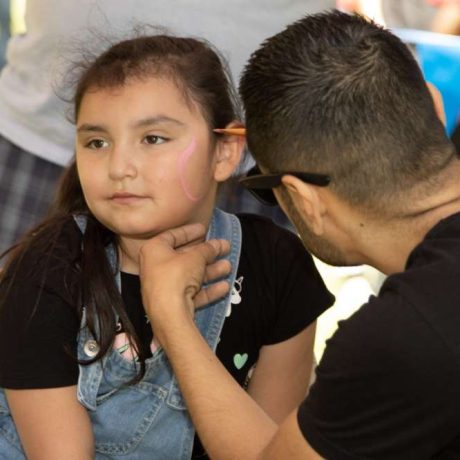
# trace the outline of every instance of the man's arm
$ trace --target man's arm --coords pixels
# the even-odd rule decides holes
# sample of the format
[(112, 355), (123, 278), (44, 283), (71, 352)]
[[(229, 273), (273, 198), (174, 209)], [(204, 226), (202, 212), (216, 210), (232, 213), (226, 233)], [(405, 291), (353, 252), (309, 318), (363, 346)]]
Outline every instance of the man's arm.
[(306, 441), (299, 428), (297, 418), (297, 409), (291, 413), (281, 425), (270, 442), (259, 457), (260, 459), (267, 460), (291, 459), (294, 460), (319, 460), (323, 458), (318, 455)]
[(303, 401), (307, 393), (311, 378), (313, 363), (313, 351), (316, 323), (314, 322), (296, 335), (276, 344), (266, 345), (261, 348), (255, 369), (249, 382), (248, 393), (257, 403), (275, 422), (280, 423)]
[[(295, 410), (282, 425), (279, 430), (277, 425), (235, 381), (216, 357), (202, 337), (190, 316), (184, 316), (181, 320), (169, 321), (166, 329), (162, 327), (162, 344), (171, 362), (196, 429), (205, 448), (212, 459), (233, 459), (237, 458), (252, 459), (277, 459), (282, 458), (315, 460), (321, 458), (310, 448), (300, 432), (297, 422)], [(171, 310), (184, 309), (184, 303), (180, 298), (172, 302), (170, 294), (167, 298), (156, 297), (154, 301), (157, 306), (164, 302)]]
[(230, 459), (285, 458), (288, 448), (292, 459), (316, 459), (320, 458), (308, 445), (300, 433), (295, 416), (291, 415), (279, 430), (275, 422), (255, 403), (229, 374), (205, 342), (193, 321), (192, 312), (196, 303), (202, 304), (202, 298), (213, 300), (227, 292), (222, 290), (222, 284), (218, 282), (219, 289), (211, 288), (203, 294), (201, 287), (203, 279), (215, 279), (228, 273), (228, 267), (214, 261), (229, 249), (220, 242), (201, 243), (185, 250), (180, 249), (190, 241), (197, 241), (204, 232), (204, 227), (188, 226), (168, 232), (150, 241), (141, 251), (141, 276), (144, 305), (156, 334), (171, 362), (195, 426), (210, 457), (217, 459)]

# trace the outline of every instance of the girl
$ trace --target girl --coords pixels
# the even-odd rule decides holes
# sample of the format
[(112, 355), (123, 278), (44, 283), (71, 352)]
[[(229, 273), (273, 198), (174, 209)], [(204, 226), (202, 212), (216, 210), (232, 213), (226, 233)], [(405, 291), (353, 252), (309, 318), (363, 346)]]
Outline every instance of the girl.
[[(0, 452), (9, 459), (91, 459), (187, 459), (203, 455), (167, 359), (156, 342), (142, 304), (138, 271), (138, 254), (143, 242), (160, 232), (186, 223), (201, 222), (208, 226), (208, 237), (230, 239), (233, 272), (227, 277), (233, 288), (229, 296), (198, 311), (195, 318), (200, 330), (231, 374), (277, 422), (284, 418), (306, 395), (311, 369), (315, 319), (333, 300), (297, 237), (262, 218), (250, 215), (232, 216), (214, 208), (217, 184), (227, 179), (238, 165), (243, 145), (239, 137), (216, 134), (213, 129), (235, 125), (237, 117), (229, 83), (218, 56), (206, 43), (193, 39), (160, 35), (127, 40), (114, 46), (90, 63), (81, 77), (75, 93), (76, 157), (62, 179), (59, 195), (48, 219), (30, 233), (10, 254), (0, 285)], [(287, 381), (285, 375), (296, 376)]]

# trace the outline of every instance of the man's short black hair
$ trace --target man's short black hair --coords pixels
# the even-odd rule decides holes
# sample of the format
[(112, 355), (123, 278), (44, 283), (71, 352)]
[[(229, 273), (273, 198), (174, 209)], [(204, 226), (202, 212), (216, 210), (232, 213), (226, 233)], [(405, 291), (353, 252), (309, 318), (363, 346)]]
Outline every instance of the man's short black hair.
[(324, 173), (331, 176), (331, 186), (337, 194), (350, 203), (374, 210), (385, 205), (390, 208), (399, 200), (400, 193), (422, 183), (430, 184), (454, 157), (455, 152), (435, 111), (433, 102), (419, 67), (408, 47), (387, 30), (360, 16), (334, 11), (305, 17), (269, 39), (252, 55), (241, 78), (240, 91), (245, 106), (249, 148), (260, 165), (271, 171), (285, 170)]

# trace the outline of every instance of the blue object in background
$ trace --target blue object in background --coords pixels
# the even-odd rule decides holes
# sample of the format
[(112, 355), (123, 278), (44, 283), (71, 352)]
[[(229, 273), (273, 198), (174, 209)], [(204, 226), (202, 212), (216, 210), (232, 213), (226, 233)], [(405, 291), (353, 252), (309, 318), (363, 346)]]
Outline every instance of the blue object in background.
[(447, 35), (424, 31), (408, 29), (394, 29), (393, 32), (406, 43), (415, 45), (418, 60), (426, 80), (434, 84), (440, 91), (443, 97), (445, 111), (446, 113), (446, 132), (451, 135), (460, 118), (460, 37), (451, 35)]
[(444, 47), (437, 45), (421, 44), (416, 46), (417, 54), (419, 58), (420, 64), (426, 80), (434, 84), (440, 91), (443, 97), (445, 111), (446, 113), (446, 130), (450, 136), (459, 120), (460, 108), (460, 48), (450, 47)]

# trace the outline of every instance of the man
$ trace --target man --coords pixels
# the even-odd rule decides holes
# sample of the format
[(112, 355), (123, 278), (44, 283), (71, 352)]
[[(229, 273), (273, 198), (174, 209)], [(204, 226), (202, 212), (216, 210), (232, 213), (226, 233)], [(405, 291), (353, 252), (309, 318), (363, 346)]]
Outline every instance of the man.
[(247, 185), (273, 187), (277, 199), (296, 226), (306, 246), (320, 258), (335, 265), (370, 264), (389, 275), (378, 297), (373, 297), (350, 319), (342, 323), (327, 347), (317, 371), (317, 379), (304, 403), (278, 427), (232, 381), (199, 335), (192, 320), (194, 308), (220, 296), (229, 286), (222, 280), (202, 290), (202, 280), (213, 280), (225, 275), (229, 266), (217, 258), (229, 248), (227, 242), (215, 241), (189, 246), (203, 237), (203, 230), (195, 226), (177, 229), (146, 244), (142, 256), (143, 297), (156, 334), (171, 361), (198, 432), (212, 459), (399, 459), (460, 458), (460, 179), (460, 161), (447, 137), (419, 68), (407, 48), (395, 36), (360, 17), (333, 12), (304, 18), (272, 38), (253, 54), (242, 78), (240, 88), (247, 114), (248, 145), (265, 176), (247, 181)]

